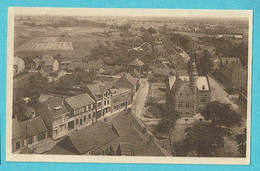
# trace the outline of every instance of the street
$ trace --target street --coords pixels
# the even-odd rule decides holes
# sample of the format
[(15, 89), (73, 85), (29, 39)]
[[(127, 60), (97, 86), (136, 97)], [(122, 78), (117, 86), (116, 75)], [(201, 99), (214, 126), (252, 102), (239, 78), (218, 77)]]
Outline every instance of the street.
[(133, 109), (135, 116), (145, 123), (146, 125), (149, 124), (156, 124), (158, 120), (159, 119), (155, 119), (149, 118), (144, 117), (145, 110), (145, 106), (147, 98), (148, 98), (149, 86), (149, 82), (145, 78), (140, 80), (140, 86), (138, 90), (135, 95), (133, 103)]

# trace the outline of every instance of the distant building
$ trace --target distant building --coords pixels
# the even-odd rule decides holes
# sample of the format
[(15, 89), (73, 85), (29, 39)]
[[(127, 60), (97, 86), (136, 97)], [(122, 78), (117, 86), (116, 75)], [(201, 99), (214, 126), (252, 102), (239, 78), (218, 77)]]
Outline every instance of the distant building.
[(115, 155), (114, 145), (117, 144), (116, 139), (118, 137), (111, 129), (107, 123), (101, 122), (99, 122), (94, 124), (95, 125), (88, 126), (69, 135), (56, 144), (47, 154), (73, 155)]
[(53, 73), (59, 70), (59, 65), (58, 60), (54, 59), (49, 59), (45, 61), (44, 66), (44, 70), (49, 73)]
[(156, 60), (158, 62), (166, 64), (170, 62), (170, 60), (165, 58), (164, 57), (160, 55), (160, 56), (157, 57)]
[(143, 73), (145, 70), (145, 65), (143, 61), (142, 61), (138, 58), (134, 60), (128, 64), (128, 68), (129, 70), (133, 70), (136, 69), (139, 73)]
[(40, 63), (40, 59), (38, 58), (34, 58), (29, 64), (30, 71), (31, 70), (40, 70), (41, 68)]
[(233, 62), (240, 64), (241, 64), (241, 62), (240, 58), (225, 57), (221, 57), (221, 61), (220, 59), (221, 64), (225, 65), (229, 64)]
[(55, 59), (50, 55), (44, 55), (40, 61), (41, 67), (42, 68), (43, 68), (45, 72), (52, 73), (53, 73), (59, 70), (59, 63), (57, 59)]
[(172, 75), (176, 75), (176, 71), (178, 70), (174, 69), (169, 69), (165, 68), (167, 69), (159, 68), (155, 68), (157, 69), (154, 69), (153, 73), (154, 81), (157, 82), (165, 82), (165, 81), (169, 74)]
[(73, 118), (73, 120), (68, 123), (68, 127), (74, 129), (72, 128), (77, 128), (81, 127), (85, 125), (91, 124), (96, 121), (96, 117), (95, 108), (96, 108), (95, 104), (95, 100), (91, 98), (88, 94), (85, 93), (74, 96), (70, 97), (69, 97), (65, 99), (64, 104), (67, 109), (70, 113), (70, 114)]
[(192, 116), (203, 109), (210, 101), (211, 99), (209, 82), (207, 77), (205, 76), (198, 76), (198, 73), (194, 62), (193, 62), (191, 70), (191, 74), (188, 76), (182, 76), (177, 73), (176, 76), (169, 76), (167, 80), (166, 81), (166, 101), (169, 105), (173, 105), (175, 110), (180, 113), (181, 116)]
[[(229, 82), (233, 85), (230, 86), (234, 88), (238, 88), (246, 87), (247, 83), (247, 70), (238, 62), (232, 61), (231, 63), (225, 64), (221, 63), (220, 67), (220, 71), (222, 75), (229, 85), (228, 81)], [(234, 87), (233, 86), (234, 84)]]
[(13, 74), (14, 76), (23, 72), (24, 72), (25, 68), (25, 63), (22, 58), (20, 58), (17, 56), (14, 57), (13, 70)]
[(19, 122), (15, 119), (12, 120), (12, 152), (16, 152), (21, 150), (26, 147), (29, 147), (38, 143), (43, 140), (47, 138), (47, 128), (44, 123), (41, 117), (36, 117), (29, 120), (23, 122)]

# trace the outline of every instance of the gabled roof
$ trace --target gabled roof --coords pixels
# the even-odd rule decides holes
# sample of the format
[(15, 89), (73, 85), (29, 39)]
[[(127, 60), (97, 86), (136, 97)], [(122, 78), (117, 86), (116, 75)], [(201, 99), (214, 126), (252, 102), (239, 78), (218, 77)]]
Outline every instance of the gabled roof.
[(134, 70), (130, 70), (129, 72), (132, 76), (132, 77), (136, 78), (140, 78), (141, 76), (139, 72), (135, 69)]
[[(66, 114), (68, 114), (69, 113), (65, 106), (64, 107), (63, 100), (65, 99), (58, 97), (50, 97), (44, 102), (47, 107), (47, 109), (49, 113), (54, 118), (61, 115)], [(57, 110), (57, 108), (58, 106), (59, 110)]]
[(91, 84), (87, 85), (87, 87), (95, 98), (96, 99), (100, 98), (97, 96), (102, 96), (106, 89), (107, 88), (105, 83), (99, 83), (97, 84)]
[(134, 78), (131, 74), (127, 73), (126, 73), (124, 77), (133, 85), (135, 86), (137, 81), (138, 80)]
[(134, 66), (141, 66), (146, 65), (138, 58), (134, 60), (130, 63), (127, 65)]
[(21, 137), (28, 138), (41, 133), (47, 131), (47, 129), (41, 117), (38, 117), (22, 122), (19, 123), (16, 119), (13, 119), (12, 128), (12, 139), (15, 139)]
[(73, 109), (77, 109), (81, 107), (89, 105), (93, 103), (95, 103), (95, 102), (88, 94), (84, 93), (82, 94), (81, 94), (71, 97), (65, 99), (65, 100)]
[(117, 133), (119, 136), (118, 141), (121, 142), (131, 142), (144, 141), (148, 141), (148, 137), (145, 135), (140, 132), (142, 132), (144, 128), (143, 127), (138, 120), (134, 117), (132, 113), (126, 110), (122, 112), (117, 116), (117, 117), (112, 120), (112, 125), (115, 129)]
[(154, 141), (151, 141), (146, 144), (145, 145), (143, 149), (137, 152), (136, 156), (173, 156), (158, 144)]
[(70, 134), (65, 138), (58, 143), (57, 144), (55, 148), (51, 150), (52, 155), (53, 154), (84, 154), (90, 151), (108, 144), (108, 143), (112, 143), (117, 137), (117, 136), (112, 130), (107, 123), (103, 122), (98, 122), (93, 125), (89, 126), (74, 132), (73, 134)]
[(46, 59), (44, 65), (49, 66), (53, 66), (53, 64), (58, 60), (54, 59)]

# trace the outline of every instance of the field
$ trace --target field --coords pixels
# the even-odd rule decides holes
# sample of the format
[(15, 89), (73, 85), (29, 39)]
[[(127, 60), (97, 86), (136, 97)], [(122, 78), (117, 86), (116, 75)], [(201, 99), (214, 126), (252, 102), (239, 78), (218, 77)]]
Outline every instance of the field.
[(130, 39), (134, 39), (130, 37), (107, 37), (99, 36), (95, 33), (103, 33), (105, 28), (83, 27), (60, 27), (56, 28), (44, 26), (36, 27), (31, 27), (20, 25), (16, 23), (15, 30), (15, 50), (18, 51), (25, 50), (29, 51), (56, 50), (73, 50), (72, 52), (73, 56), (70, 58), (83, 58), (91, 54), (91, 50), (96, 47), (101, 43), (112, 42), (115, 40)]

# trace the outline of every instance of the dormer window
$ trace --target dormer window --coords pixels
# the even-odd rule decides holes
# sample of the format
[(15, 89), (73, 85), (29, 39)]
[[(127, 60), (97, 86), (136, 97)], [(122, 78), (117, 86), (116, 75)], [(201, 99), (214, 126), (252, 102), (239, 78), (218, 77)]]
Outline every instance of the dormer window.
[(62, 107), (60, 106), (56, 106), (58, 107), (54, 107), (55, 112), (57, 112), (61, 111)]
[(205, 85), (204, 86), (203, 84), (202, 89), (205, 90)]

